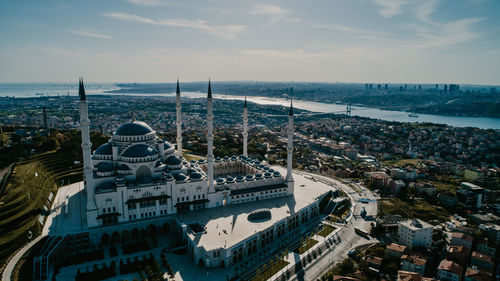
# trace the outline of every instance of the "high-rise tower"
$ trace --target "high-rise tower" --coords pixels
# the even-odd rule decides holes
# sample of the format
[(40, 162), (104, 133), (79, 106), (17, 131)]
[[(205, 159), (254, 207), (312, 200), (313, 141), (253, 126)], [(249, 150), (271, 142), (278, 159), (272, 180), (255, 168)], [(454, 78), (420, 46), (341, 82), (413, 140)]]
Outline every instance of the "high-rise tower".
[(285, 180), (287, 184), (288, 188), (288, 194), (293, 194), (294, 192), (294, 181), (292, 173), (293, 149), (293, 136), (294, 132), (293, 117), (293, 105), (291, 100), (289, 115), (288, 119), (288, 133), (287, 154), (287, 174)]
[(79, 85), (79, 102), (80, 124), (82, 142), (81, 147), (82, 145), (84, 168), (83, 172), (85, 184), (85, 188), (87, 195), (87, 221), (89, 227), (97, 226), (97, 208), (95, 203), (94, 192), (95, 187), (94, 183), (93, 174), (93, 170), (91, 158), (91, 149), (92, 145), (90, 141), (90, 135), (89, 128), (90, 122), (88, 116), (88, 107), (85, 92), (84, 86), (82, 77), (80, 78)]
[(211, 84), (209, 79), (207, 99), (207, 157), (207, 163), (208, 185), (208, 192), (211, 193), (215, 192), (213, 183), (214, 179), (214, 165), (213, 142), (214, 137), (213, 132), (213, 117), (214, 119), (213, 110), (212, 99)]
[(181, 109), (181, 105), (180, 90), (179, 81), (177, 78), (176, 98), (176, 111), (177, 119), (176, 123), (177, 129), (177, 139), (176, 137), (177, 145), (177, 155), (178, 157), (182, 157), (182, 126)]
[(246, 157), (248, 157), (247, 147), (248, 133), (248, 116), (247, 103), (247, 99), (245, 95), (244, 107), (243, 110), (243, 155)]

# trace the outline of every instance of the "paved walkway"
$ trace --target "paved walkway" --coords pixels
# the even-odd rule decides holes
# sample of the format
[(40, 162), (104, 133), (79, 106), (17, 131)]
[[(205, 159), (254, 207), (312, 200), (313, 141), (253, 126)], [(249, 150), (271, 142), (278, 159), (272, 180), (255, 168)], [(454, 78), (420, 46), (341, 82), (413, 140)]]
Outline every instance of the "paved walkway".
[(11, 279), (12, 272), (14, 268), (17, 263), (26, 252), (34, 245), (44, 237), (44, 235), (41, 235), (27, 244), (22, 248), (14, 255), (6, 266), (2, 274), (2, 281), (10, 281)]

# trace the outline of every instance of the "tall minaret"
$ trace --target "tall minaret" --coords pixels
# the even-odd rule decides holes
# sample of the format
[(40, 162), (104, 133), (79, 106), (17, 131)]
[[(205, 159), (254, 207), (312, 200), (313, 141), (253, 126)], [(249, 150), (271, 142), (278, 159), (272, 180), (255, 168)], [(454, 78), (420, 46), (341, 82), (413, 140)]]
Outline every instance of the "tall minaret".
[[(81, 147), (82, 145), (84, 168), (84, 173), (85, 187), (87, 195), (87, 212), (95, 210), (97, 212), (94, 195), (94, 188), (93, 169), (91, 159), (91, 149), (92, 145), (90, 141), (90, 135), (89, 128), (90, 122), (88, 116), (88, 109), (84, 86), (82, 77), (80, 78), (79, 85), (79, 102), (80, 124), (82, 142)], [(92, 218), (88, 216), (89, 227), (93, 225), (90, 222)]]
[(176, 100), (176, 109), (177, 119), (176, 123), (177, 129), (177, 139), (176, 137), (177, 145), (177, 155), (178, 157), (182, 157), (182, 130), (181, 109), (181, 104), (180, 91), (179, 80), (177, 79)]
[(289, 122), (288, 127), (288, 133), (287, 154), (287, 174), (285, 180), (287, 184), (288, 188), (288, 193), (289, 195), (294, 193), (294, 182), (292, 172), (293, 150), (293, 136), (294, 132), (293, 121), (293, 107), (292, 102), (291, 100), (288, 122)]
[(244, 107), (243, 112), (243, 155), (246, 157), (248, 157), (247, 148), (248, 130), (248, 116), (247, 103), (247, 99), (245, 95)]
[(211, 193), (215, 192), (213, 183), (214, 177), (214, 168), (213, 141), (214, 137), (213, 132), (213, 117), (214, 119), (213, 110), (212, 99), (211, 84), (209, 79), (208, 89), (207, 102), (207, 161), (207, 170), (209, 185), (208, 192)]

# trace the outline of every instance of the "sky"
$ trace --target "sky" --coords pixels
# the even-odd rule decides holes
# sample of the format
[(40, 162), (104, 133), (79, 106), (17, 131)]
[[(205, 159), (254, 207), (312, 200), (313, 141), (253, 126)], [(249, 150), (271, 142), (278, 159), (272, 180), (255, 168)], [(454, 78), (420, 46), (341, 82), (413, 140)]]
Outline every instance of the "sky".
[(444, 83), (500, 85), (500, 0), (247, 0), (207, 0), (203, 1), (183, 0), (113, 0), (99, 1), (25, 0), (21, 1), (0, 1), (0, 82), (63, 82), (76, 81), (80, 75), (89, 82), (174, 82), (178, 77), (181, 81), (230, 80), (401, 83)]

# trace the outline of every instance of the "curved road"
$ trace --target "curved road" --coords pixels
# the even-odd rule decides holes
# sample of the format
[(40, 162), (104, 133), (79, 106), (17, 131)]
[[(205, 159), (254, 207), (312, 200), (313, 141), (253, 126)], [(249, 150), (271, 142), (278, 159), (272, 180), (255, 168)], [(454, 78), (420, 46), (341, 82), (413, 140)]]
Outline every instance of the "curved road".
[[(338, 180), (327, 177), (309, 173), (302, 173), (321, 181), (336, 186), (349, 195), (354, 205), (354, 215), (338, 234), (334, 236), (335, 240), (339, 242), (329, 249), (327, 253), (317, 259), (307, 266), (304, 270), (293, 276), (290, 280), (316, 280), (332, 266), (347, 257), (347, 253), (353, 248), (363, 245), (376, 243), (379, 241), (371, 237), (367, 239), (355, 233), (354, 229), (357, 227), (366, 230), (370, 229), (372, 221), (365, 220), (358, 215), (364, 206), (368, 216), (376, 217), (378, 208), (375, 195), (368, 189), (353, 182), (349, 182), (361, 191), (358, 193), (347, 184), (342, 183)], [(361, 198), (369, 199), (370, 203), (362, 203), (358, 201)]]

